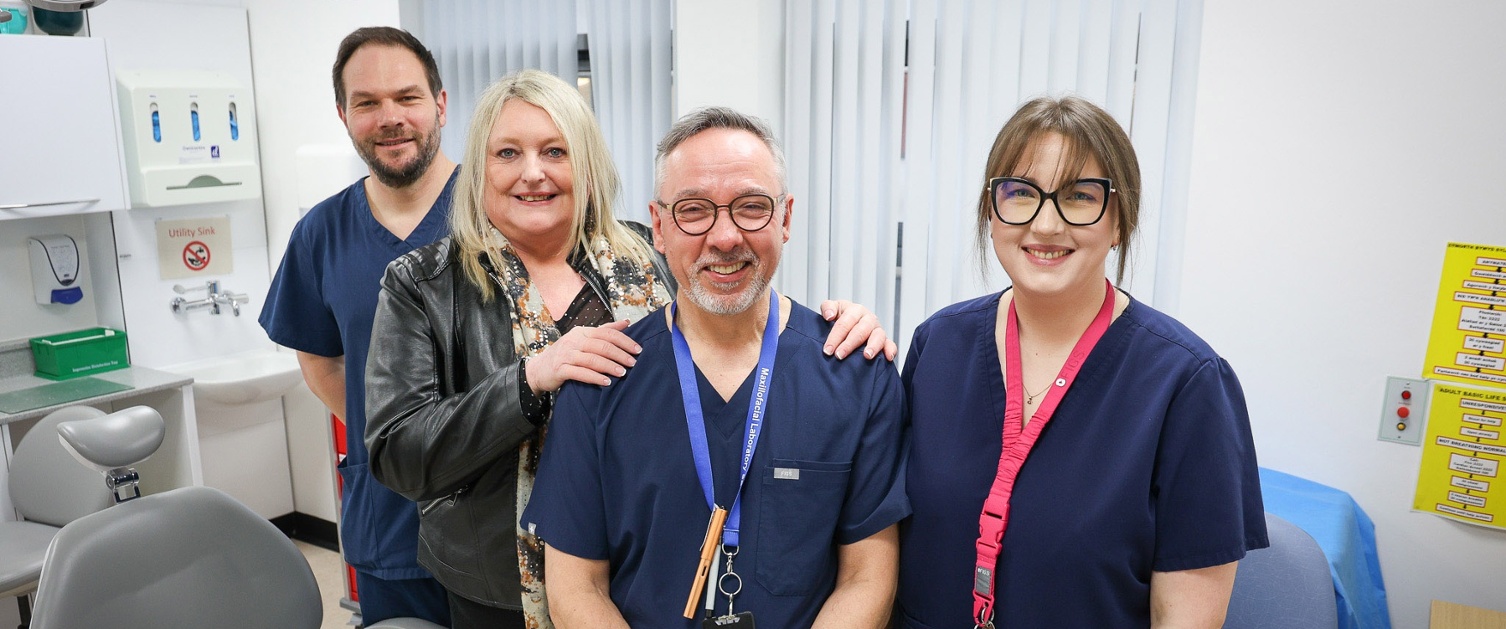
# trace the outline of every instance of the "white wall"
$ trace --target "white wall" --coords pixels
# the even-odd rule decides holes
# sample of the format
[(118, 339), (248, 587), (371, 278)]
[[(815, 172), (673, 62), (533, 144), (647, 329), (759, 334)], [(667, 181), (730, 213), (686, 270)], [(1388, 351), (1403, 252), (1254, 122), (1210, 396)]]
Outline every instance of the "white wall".
[[(253, 72), (256, 80), (258, 115), (269, 262), (274, 271), (280, 260), (293, 226), (297, 223), (299, 174), (295, 155), (301, 145), (351, 146), (349, 138), (339, 118), (333, 90), (331, 70), (340, 41), (354, 29), (365, 26), (399, 26), (399, 0), (341, 0), (337, 2), (310, 2), (303, 0), (244, 0), (249, 16)], [(353, 182), (335, 183), (330, 195)]]
[(784, 119), (785, 35), (785, 14), (783, 2), (772, 0), (695, 0), (674, 2), (674, 51), (673, 114), (678, 117), (698, 107), (713, 105), (730, 106), (748, 114), (759, 116), (771, 124), (776, 134), (782, 137)]
[[(149, 367), (161, 367), (200, 359), (272, 347), (254, 320), (270, 281), (266, 261), (267, 240), (261, 199), (152, 208), (142, 207), (113, 213), (115, 244), (125, 319), (131, 339), (132, 362)], [(207, 70), (227, 73), (249, 89), (253, 86), (244, 11), (227, 2), (180, 3), (143, 0), (116, 0), (88, 12), (92, 36), (105, 39), (112, 73), (127, 70)], [(217, 276), (187, 279), (163, 279), (159, 268), (156, 231), (157, 221), (229, 216), (234, 270)], [(210, 314), (207, 310), (185, 314), (173, 313), (169, 307), (174, 285), (202, 286), (205, 279), (220, 279), (225, 290), (247, 293), (250, 298), (239, 316)]]
[[(261, 198), (163, 207), (140, 207), (112, 213), (113, 241), (125, 324), (130, 335), (132, 364), (161, 368), (273, 347), (255, 320), (269, 285), (266, 226)], [(236, 0), (178, 2), (155, 0), (117, 0), (88, 12), (92, 36), (106, 41), (112, 73), (135, 70), (200, 70), (226, 73), (254, 93), (246, 12)], [(283, 516), (295, 510), (280, 406), (241, 406), (206, 411), (201, 405), (196, 415), (206, 484), (224, 490), (265, 517)], [(159, 260), (157, 225), (163, 221), (227, 216), (230, 226), (229, 251), (215, 251), (215, 258), (232, 257), (231, 269), (216, 274), (190, 278), (164, 278)], [(220, 280), (224, 290), (247, 294), (249, 301), (235, 315), (233, 310), (174, 313), (169, 306), (176, 285), (200, 289), (208, 279)], [(259, 137), (258, 114), (242, 118), (243, 138)], [(227, 422), (236, 425), (256, 424), (256, 430), (220, 431)], [(204, 292), (185, 294), (187, 298), (203, 298)]]
[(1455, 0), (1386, 2), (1281, 0), (1260, 3), (1211, 1), (1205, 7), (1180, 317), (1231, 361), (1246, 387), (1261, 464), (1349, 491), (1374, 520), (1394, 625), (1424, 628), (1430, 598), (1506, 610), (1506, 535), (1410, 511), (1421, 449), (1376, 441), (1385, 375), (1419, 376), (1446, 241), (1506, 245), (1506, 222), (1500, 173), (1506, 170), (1506, 82), (1506, 40), (1498, 35), (1506, 4)]

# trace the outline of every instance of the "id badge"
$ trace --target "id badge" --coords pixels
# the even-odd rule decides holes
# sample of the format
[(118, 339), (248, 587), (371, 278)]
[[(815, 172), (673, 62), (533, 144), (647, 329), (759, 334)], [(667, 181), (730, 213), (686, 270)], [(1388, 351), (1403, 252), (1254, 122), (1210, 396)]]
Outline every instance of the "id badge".
[(702, 629), (755, 629), (753, 613), (746, 611), (735, 615), (725, 616), (718, 616), (704, 619), (702, 623)]

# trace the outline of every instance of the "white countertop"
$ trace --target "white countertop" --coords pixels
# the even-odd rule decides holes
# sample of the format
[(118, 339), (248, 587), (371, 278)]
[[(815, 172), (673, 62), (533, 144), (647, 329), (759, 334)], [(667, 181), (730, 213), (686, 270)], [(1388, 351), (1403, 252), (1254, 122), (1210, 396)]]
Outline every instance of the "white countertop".
[[(0, 424), (42, 417), (54, 410), (71, 405), (87, 404), (92, 405), (110, 402), (156, 391), (181, 387), (193, 383), (193, 377), (142, 367), (133, 366), (122, 369), (95, 374), (90, 377), (131, 387), (127, 390), (109, 393), (11, 414), (0, 412)], [(0, 378), (0, 393), (7, 393), (59, 382), (27, 374)]]

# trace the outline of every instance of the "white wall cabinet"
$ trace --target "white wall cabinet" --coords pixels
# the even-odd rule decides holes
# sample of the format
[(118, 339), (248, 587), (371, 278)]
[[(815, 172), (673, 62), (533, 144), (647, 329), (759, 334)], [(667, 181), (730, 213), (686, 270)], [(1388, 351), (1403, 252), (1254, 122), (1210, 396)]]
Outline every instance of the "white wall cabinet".
[(0, 85), (0, 189), (0, 220), (127, 209), (113, 86), (103, 39), (15, 35), (0, 37), (0, 58), (6, 66)]

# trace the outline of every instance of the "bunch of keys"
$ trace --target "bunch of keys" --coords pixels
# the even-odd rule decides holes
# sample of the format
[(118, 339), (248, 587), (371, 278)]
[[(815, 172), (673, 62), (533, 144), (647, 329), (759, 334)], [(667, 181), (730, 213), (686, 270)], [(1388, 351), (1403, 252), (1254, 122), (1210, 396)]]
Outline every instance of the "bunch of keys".
[(727, 597), (728, 602), (726, 615), (718, 616), (713, 615), (714, 604), (712, 594), (708, 591), (707, 606), (708, 615), (702, 622), (703, 629), (755, 629), (753, 612), (735, 613), (733, 605), (736, 595), (740, 593), (743, 585), (740, 575), (733, 571), (733, 560), (739, 551), (738, 547), (721, 546), (721, 552), (727, 557), (725, 571), (719, 575), (713, 572), (712, 577), (717, 585), (717, 591)]

